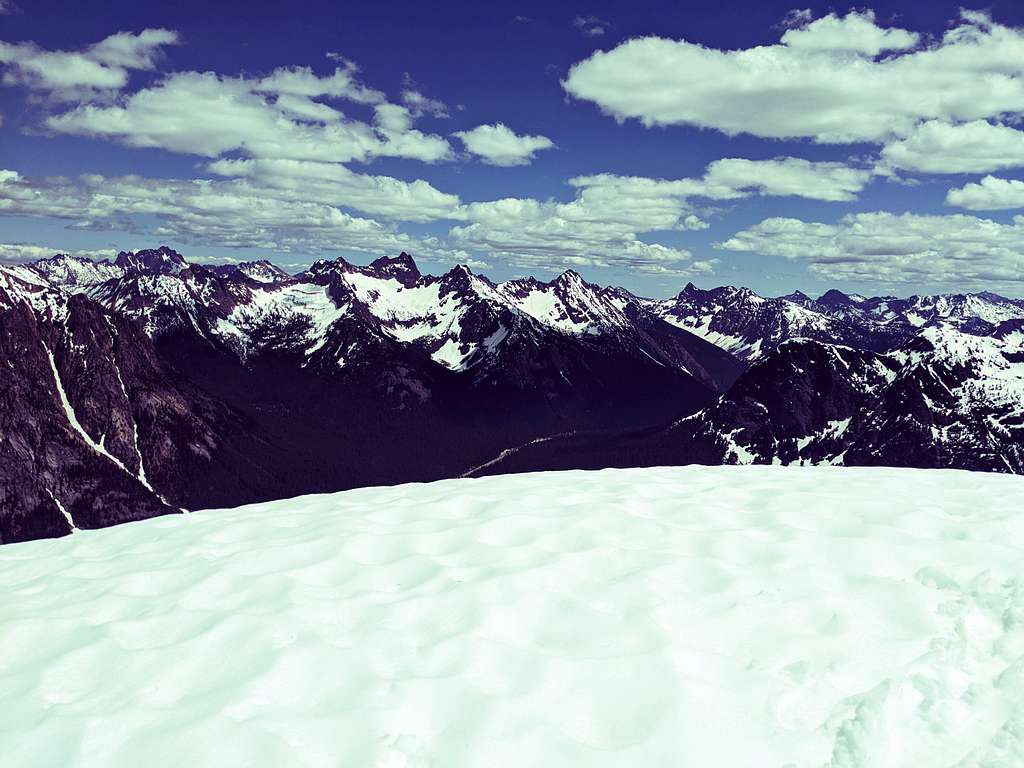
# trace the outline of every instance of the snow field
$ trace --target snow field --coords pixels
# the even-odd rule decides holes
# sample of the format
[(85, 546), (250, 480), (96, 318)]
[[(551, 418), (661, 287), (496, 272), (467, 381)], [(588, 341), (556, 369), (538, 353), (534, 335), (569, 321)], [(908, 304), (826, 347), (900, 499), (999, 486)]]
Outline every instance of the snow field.
[(382, 766), (927, 766), (1008, 766), (1024, 764), (1024, 478), (954, 471), (757, 466), (544, 473), (359, 490), (165, 518), (0, 548), (0, 756), (10, 766)]

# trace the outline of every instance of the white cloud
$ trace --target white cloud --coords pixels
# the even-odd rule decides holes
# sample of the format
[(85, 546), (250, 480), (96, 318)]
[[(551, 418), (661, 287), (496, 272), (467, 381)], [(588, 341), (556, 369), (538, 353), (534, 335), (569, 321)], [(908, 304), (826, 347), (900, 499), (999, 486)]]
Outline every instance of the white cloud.
[(983, 119), (955, 125), (941, 121), (933, 120), (918, 125), (905, 137), (886, 145), (881, 152), (882, 163), (892, 168), (924, 173), (981, 173), (1024, 166), (1024, 132), (1004, 125), (993, 124)]
[(589, 16), (577, 15), (572, 22), (572, 26), (584, 35), (590, 37), (595, 37), (604, 35), (613, 26), (607, 21), (595, 16)]
[(70, 252), (49, 246), (26, 243), (0, 243), (0, 261), (10, 261), (15, 262), (30, 261), (50, 257), (58, 253), (62, 253), (89, 258), (99, 259), (115, 257), (117, 253), (117, 249), (79, 250)]
[(949, 190), (946, 197), (946, 204), (970, 210), (1002, 210), (1024, 208), (1024, 181), (998, 178), (988, 175), (978, 182), (966, 184), (963, 188)]
[(516, 265), (529, 266), (588, 264), (598, 266), (618, 264), (645, 271), (677, 271), (710, 270), (714, 262), (701, 262), (699, 266), (688, 264), (690, 251), (648, 242), (640, 236), (647, 233), (704, 229), (706, 225), (692, 208), (691, 199), (730, 200), (756, 195), (797, 195), (824, 200), (851, 200), (870, 178), (871, 174), (835, 163), (815, 163), (791, 157), (759, 161), (730, 158), (711, 163), (703, 177), (671, 180), (603, 174), (573, 178), (569, 182), (577, 191), (576, 199), (567, 203), (514, 198), (463, 205), (459, 216), (468, 222), (452, 228), (451, 239), (463, 247), (479, 249)]
[[(902, 29), (877, 27), (874, 11), (868, 10), (860, 12), (852, 12), (844, 17), (837, 16), (833, 13), (811, 22), (808, 15), (803, 18), (805, 22), (787, 30), (781, 38), (781, 43), (791, 49), (815, 52), (850, 52), (874, 57), (883, 51), (902, 50), (914, 47), (919, 42), (919, 35)], [(798, 20), (790, 16), (791, 23)]]
[(358, 174), (339, 164), (281, 159), (222, 159), (209, 164), (210, 171), (225, 177), (244, 180), (262, 194), (283, 199), (319, 202), (403, 221), (424, 222), (447, 218), (456, 218), (460, 202), (458, 196), (442, 192), (423, 180), (407, 182), (390, 177)]
[(322, 79), (305, 70), (280, 70), (261, 80), (223, 77), (214, 73), (183, 72), (171, 75), (157, 85), (138, 91), (114, 105), (87, 104), (48, 118), (45, 126), (57, 132), (113, 139), (133, 147), (156, 147), (176, 152), (216, 157), (229, 152), (241, 152), (252, 157), (344, 162), (382, 156), (406, 157), (431, 162), (447, 158), (452, 150), (443, 137), (423, 133), (408, 126), (403, 131), (377, 130), (363, 122), (343, 119), (341, 113), (311, 98), (326, 93), (366, 96), (364, 91), (354, 87), (344, 69)]
[[(785, 32), (779, 44), (736, 50), (718, 50), (681, 40), (652, 37), (632, 39), (607, 52), (599, 51), (573, 66), (562, 86), (572, 97), (593, 102), (619, 120), (634, 118), (647, 125), (686, 125), (716, 129), (730, 135), (745, 133), (771, 138), (811, 138), (820, 143), (883, 142), (909, 134), (919, 122), (936, 119), (954, 123), (1024, 114), (1024, 80), (1019, 63), (1024, 59), (1024, 32), (990, 22), (987, 16), (965, 11), (959, 24), (931, 43), (906, 50), (918, 38), (910, 31), (881, 28), (870, 14), (853, 12), (841, 18), (833, 15)], [(893, 48), (900, 50), (880, 58), (872, 52)]]
[(402, 91), (401, 96), (402, 101), (409, 109), (416, 118), (424, 114), (428, 114), (434, 117), (445, 118), (449, 116), (447, 105), (442, 101), (428, 97), (413, 88), (408, 88)]
[(601, 191), (592, 195), (584, 180), (572, 180), (579, 191), (575, 200), (568, 203), (511, 198), (465, 205), (460, 211), (468, 223), (451, 228), (450, 239), (462, 247), (483, 251), (498, 259), (517, 266), (544, 267), (589, 265), (594, 266), (626, 265), (638, 269), (665, 268), (666, 264), (674, 266), (691, 258), (690, 251), (642, 241), (637, 233), (659, 229), (680, 228), (680, 201), (652, 194), (648, 205), (640, 203), (615, 207)]
[(721, 159), (710, 164), (703, 180), (708, 187), (755, 191), (762, 195), (779, 196), (796, 196), (827, 201), (850, 201), (856, 199), (857, 195), (872, 178), (871, 171), (851, 167), (841, 162), (814, 162), (792, 157), (758, 161), (735, 158)]
[[(236, 180), (227, 181), (148, 179), (135, 176), (113, 177), (86, 175), (74, 178), (33, 178), (6, 174), (0, 182), (0, 213), (63, 219), (73, 222), (77, 228), (105, 228), (104, 223), (113, 220), (117, 229), (127, 229), (126, 218), (140, 215), (157, 217), (159, 224), (147, 232), (152, 236), (210, 245), (318, 253), (340, 251), (380, 255), (403, 250), (442, 259), (454, 253), (434, 238), (419, 238), (403, 233), (387, 223), (347, 213), (338, 205), (290, 196), (289, 191)], [(377, 195), (382, 201), (386, 193)]]
[[(135, 216), (156, 216), (162, 224), (151, 233), (220, 246), (251, 246), (310, 252), (342, 249), (377, 254), (396, 248), (422, 253), (451, 254), (472, 250), (509, 263), (537, 267), (593, 265), (622, 265), (648, 272), (694, 272), (713, 268), (714, 259), (691, 263), (689, 250), (647, 241), (645, 234), (706, 228), (692, 205), (692, 199), (729, 200), (756, 195), (799, 193), (820, 199), (844, 199), (863, 183), (867, 174), (830, 163), (811, 163), (793, 158), (756, 161), (728, 158), (711, 164), (703, 178), (670, 180), (602, 175), (573, 178), (576, 198), (568, 203), (515, 198), (466, 204), (422, 180), (407, 182), (389, 177), (358, 174), (337, 163), (280, 158), (220, 158), (208, 166), (221, 180), (162, 180), (133, 177), (108, 178), (90, 175), (72, 179), (28, 179), (13, 171), (0, 171), (0, 213), (51, 217), (69, 220), (75, 228), (131, 230)], [(460, 222), (449, 231), (450, 246), (435, 239), (411, 237), (390, 226), (354, 212), (394, 221), (427, 222), (445, 220)]]
[(834, 224), (808, 222), (792, 218), (771, 218), (738, 233), (717, 246), (722, 249), (782, 257), (806, 262), (812, 272), (828, 277), (888, 283), (948, 284), (962, 287), (968, 284), (1014, 283), (1024, 281), (1024, 217), (1016, 217), (1011, 225), (967, 215), (928, 215), (875, 212), (846, 215)]
[(3, 83), (46, 92), (57, 100), (73, 100), (89, 97), (108, 96), (128, 84), (128, 70), (152, 70), (163, 47), (179, 42), (177, 33), (166, 29), (146, 29), (139, 33), (119, 32), (82, 51), (47, 51), (32, 43), (13, 44), (0, 41), (0, 64), (3, 64)]
[(86, 50), (85, 55), (97, 62), (112, 67), (119, 67), (127, 69), (150, 70), (154, 69), (162, 47), (177, 44), (179, 40), (177, 33), (171, 30), (156, 28), (147, 28), (140, 33), (120, 32), (113, 34)]
[(784, 17), (780, 26), (786, 28), (803, 26), (814, 20), (814, 13), (810, 8), (803, 9), (791, 9)]
[(606, 198), (607, 215), (613, 216), (616, 210), (625, 211), (639, 205), (649, 210), (654, 200), (669, 204), (676, 213), (680, 210), (677, 202), (695, 198), (706, 198), (712, 200), (732, 200), (756, 195), (769, 196), (795, 196), (826, 201), (851, 201), (872, 178), (871, 172), (836, 162), (814, 162), (792, 157), (781, 157), (767, 160), (752, 160), (740, 158), (723, 158), (709, 164), (703, 177), (671, 180), (619, 176), (607, 174), (575, 178), (569, 182), (584, 189), (593, 200), (599, 193)]
[(251, 87), (253, 91), (306, 97), (311, 99), (324, 96), (344, 99), (363, 104), (378, 104), (384, 102), (386, 98), (382, 92), (368, 87), (357, 80), (358, 67), (352, 62), (344, 60), (343, 66), (338, 68), (330, 75), (322, 77), (315, 74), (310, 67), (280, 67)]
[(462, 131), (452, 134), (461, 140), (469, 152), (481, 158), (488, 164), (505, 167), (529, 164), (533, 159), (536, 152), (554, 147), (554, 143), (543, 135), (518, 135), (502, 123), (491, 125), (480, 125), (468, 131)]

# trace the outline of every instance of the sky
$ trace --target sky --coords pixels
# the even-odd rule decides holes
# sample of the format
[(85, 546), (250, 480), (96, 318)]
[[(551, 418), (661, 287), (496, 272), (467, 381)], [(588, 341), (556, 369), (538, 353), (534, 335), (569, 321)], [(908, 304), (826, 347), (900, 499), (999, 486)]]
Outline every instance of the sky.
[(496, 280), (530, 274), (546, 280), (571, 267), (591, 281), (654, 296), (669, 296), (684, 286), (744, 285), (767, 295), (840, 289), (874, 295), (986, 289), (1024, 296), (1024, 6), (1016, 0), (964, 6), (939, 2), (877, 3), (870, 7), (721, 0), (712, 5), (672, 2), (508, 3), (160, 2), (109, 0), (88, 10), (65, 0), (0, 0), (0, 262), (67, 252), (98, 256), (167, 243), (194, 260), (228, 261), (267, 258), (296, 272), (316, 259), (342, 256), (358, 264), (407, 250), (426, 272), (440, 273), (461, 262)]

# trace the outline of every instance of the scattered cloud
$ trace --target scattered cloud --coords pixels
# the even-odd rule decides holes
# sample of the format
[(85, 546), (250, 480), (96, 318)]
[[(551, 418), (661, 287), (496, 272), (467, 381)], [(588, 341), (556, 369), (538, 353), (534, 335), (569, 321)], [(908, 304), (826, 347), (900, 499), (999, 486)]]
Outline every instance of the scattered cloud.
[(762, 195), (777, 196), (793, 196), (834, 202), (855, 200), (858, 194), (872, 178), (872, 171), (855, 168), (841, 162), (813, 162), (798, 158), (783, 157), (769, 160), (752, 160), (736, 158), (721, 159), (710, 164), (703, 181), (711, 189), (721, 188), (755, 192)]
[(1024, 132), (1008, 126), (991, 123), (985, 120), (977, 120), (959, 124), (951, 124), (943, 121), (933, 120), (915, 126), (909, 134), (884, 146), (881, 153), (881, 162), (883, 167), (921, 173), (949, 174), (968, 173), (982, 173), (1024, 166)]
[(803, 9), (792, 9), (784, 16), (780, 25), (782, 28), (801, 27), (806, 25), (814, 19), (813, 11), (808, 8)]
[(268, 76), (258, 80), (250, 88), (253, 92), (297, 96), (306, 98), (329, 97), (341, 99), (363, 104), (380, 104), (386, 100), (385, 93), (368, 87), (358, 81), (358, 67), (352, 62), (341, 58), (342, 66), (335, 69), (333, 73), (327, 76), (317, 76), (310, 67), (282, 67), (275, 70)]
[(0, 0), (0, 15), (13, 15), (21, 12), (20, 7), (12, 0)]
[(591, 15), (577, 15), (572, 22), (572, 26), (584, 35), (590, 37), (602, 36), (614, 26), (610, 22)]
[(946, 197), (946, 204), (970, 210), (1003, 210), (1024, 208), (1024, 181), (999, 178), (989, 175), (974, 183), (969, 183), (961, 188), (949, 190)]
[(448, 107), (443, 101), (426, 96), (422, 93), (420, 88), (409, 72), (404, 72), (403, 77), (403, 90), (401, 94), (401, 100), (415, 118), (428, 115), (438, 118), (449, 118), (449, 113)]
[(1017, 216), (1010, 225), (964, 214), (944, 215), (900, 214), (873, 212), (846, 215), (834, 224), (809, 222), (793, 218), (768, 218), (717, 245), (720, 249), (778, 256), (807, 263), (811, 272), (829, 279), (843, 279), (889, 283), (976, 285), (1024, 282), (1024, 216)]
[[(422, 254), (485, 254), (489, 259), (530, 267), (577, 266), (625, 266), (641, 272), (688, 272), (712, 269), (713, 261), (694, 262), (688, 250), (648, 241), (646, 234), (706, 229), (693, 200), (732, 200), (758, 195), (799, 195), (825, 200), (849, 200), (870, 177), (870, 173), (833, 163), (815, 163), (791, 157), (757, 161), (729, 158), (710, 163), (703, 177), (671, 180), (601, 174), (570, 179), (576, 199), (565, 203), (522, 198), (466, 203), (422, 180), (411, 181), (357, 173), (340, 164), (297, 159), (265, 158), (218, 158), (207, 166), (215, 179), (171, 180), (87, 175), (75, 178), (26, 178), (14, 171), (0, 171), (0, 213), (65, 219), (74, 228), (130, 230), (137, 216), (157, 217), (159, 224), (152, 234), (220, 246), (274, 248), (285, 251), (315, 252), (342, 250), (376, 254), (402, 249)], [(446, 240), (410, 237), (386, 222), (454, 222)]]
[(424, 180), (408, 182), (389, 177), (355, 173), (341, 164), (284, 159), (222, 159), (209, 164), (209, 170), (220, 176), (241, 181), (261, 194), (293, 201), (313, 201), (402, 221), (424, 222), (457, 217), (459, 197), (440, 191)]
[(178, 33), (165, 29), (145, 29), (139, 33), (119, 32), (81, 51), (48, 51), (31, 42), (19, 43), (0, 42), (0, 62), (3, 66), (2, 83), (9, 86), (19, 86), (42, 92), (58, 101), (72, 101), (87, 98), (108, 98), (127, 85), (129, 70), (152, 70), (164, 47), (178, 43)]
[(451, 239), (460, 246), (490, 253), (496, 258), (519, 266), (572, 265), (610, 266), (621, 265), (645, 272), (711, 270), (713, 262), (691, 262), (691, 251), (645, 241), (641, 234), (704, 229), (707, 225), (693, 209), (691, 199), (732, 200), (756, 195), (799, 195), (826, 200), (848, 200), (870, 179), (870, 172), (851, 169), (837, 163), (815, 163), (790, 157), (761, 161), (725, 159), (711, 163), (702, 178), (671, 180), (603, 174), (573, 178), (569, 182), (577, 191), (575, 200), (565, 203), (515, 198), (463, 205), (459, 215), (468, 222), (452, 228)]
[(320, 78), (305, 68), (283, 68), (261, 79), (233, 78), (212, 73), (184, 72), (172, 74), (154, 86), (137, 91), (111, 105), (87, 103), (46, 119), (46, 127), (55, 132), (110, 139), (134, 147), (155, 147), (174, 152), (213, 157), (236, 151), (257, 158), (280, 158), (345, 162), (389, 155), (433, 162), (448, 158), (452, 149), (444, 138), (411, 128), (411, 120), (395, 131), (385, 126), (381, 131), (364, 122), (346, 119), (339, 111), (313, 98), (324, 95), (380, 105), (382, 95), (353, 81), (351, 71), (341, 67), (331, 75)]
[(959, 22), (938, 40), (925, 42), (915, 32), (879, 26), (871, 11), (854, 11), (844, 16), (831, 14), (811, 22), (798, 15), (777, 44), (736, 50), (720, 50), (681, 40), (650, 37), (632, 39), (608, 51), (599, 51), (573, 66), (562, 84), (568, 95), (592, 102), (617, 120), (636, 119), (647, 125), (684, 125), (715, 129), (729, 135), (745, 133), (768, 138), (809, 138), (825, 144), (882, 143), (910, 136), (919, 123), (932, 120), (956, 123), (1024, 115), (1024, 78), (1019, 77), (1021, 57), (1024, 53), (1024, 32), (994, 23), (986, 14), (963, 11)]
[[(438, 258), (450, 257), (454, 253), (436, 238), (419, 238), (400, 232), (392, 225), (371, 218), (353, 215), (339, 205), (321, 202), (281, 189), (244, 180), (209, 181), (205, 180), (148, 179), (135, 176), (111, 177), (89, 174), (76, 177), (25, 177), (8, 171), (0, 177), (0, 213), (63, 219), (80, 226), (103, 229), (102, 223), (118, 217), (154, 216), (159, 223), (145, 232), (150, 236), (206, 245), (269, 249), (284, 252), (318, 253), (340, 251), (379, 255), (404, 250)], [(380, 192), (377, 198), (382, 201), (386, 193)]]
[(468, 131), (462, 131), (452, 134), (462, 141), (468, 152), (479, 157), (487, 164), (505, 167), (530, 164), (536, 152), (553, 148), (555, 143), (543, 135), (518, 135), (502, 123), (497, 123), (492, 125), (480, 125)]
[(43, 258), (48, 258), (58, 253), (66, 253), (77, 256), (96, 259), (113, 258), (117, 253), (117, 249), (76, 250), (70, 252), (49, 246), (26, 243), (0, 243), (0, 261), (18, 262), (31, 261)]
[(401, 97), (402, 101), (411, 112), (416, 117), (426, 114), (439, 118), (445, 118), (449, 117), (449, 112), (446, 104), (441, 100), (430, 98), (415, 90), (411, 89), (407, 89), (402, 92)]

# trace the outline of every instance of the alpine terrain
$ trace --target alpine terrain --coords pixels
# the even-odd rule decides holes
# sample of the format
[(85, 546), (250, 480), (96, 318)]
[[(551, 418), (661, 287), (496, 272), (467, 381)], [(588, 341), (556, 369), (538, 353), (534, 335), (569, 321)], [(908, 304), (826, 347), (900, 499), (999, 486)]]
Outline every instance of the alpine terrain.
[(832, 464), (967, 468), (999, 472), (1024, 473), (1024, 302), (989, 293), (869, 298), (829, 291), (816, 300), (799, 293), (770, 299), (733, 286), (702, 291), (690, 283), (672, 299), (654, 300), (590, 283), (570, 269), (547, 283), (529, 277), (496, 283), (462, 265), (441, 276), (424, 275), (406, 253), (359, 267), (342, 259), (318, 262), (295, 276), (266, 261), (224, 265), (193, 263), (165, 246), (98, 260), (62, 255), (0, 268), (0, 379), (5, 407), (0, 412), (0, 542), (53, 536), (188, 509), (229, 506), (314, 492), (467, 475), (556, 468), (733, 463)]

